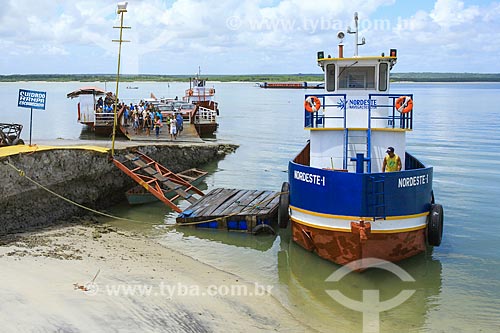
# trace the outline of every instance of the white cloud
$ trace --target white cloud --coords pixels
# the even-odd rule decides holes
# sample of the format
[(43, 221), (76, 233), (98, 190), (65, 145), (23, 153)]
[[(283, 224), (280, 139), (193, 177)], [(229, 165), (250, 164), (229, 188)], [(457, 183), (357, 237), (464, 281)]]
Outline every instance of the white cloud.
[[(397, 13), (391, 13), (391, 6), (397, 0), (319, 0), (315, 2), (299, 0), (224, 0), (216, 1), (182, 0), (171, 1), (159, 0), (130, 0), (124, 24), (133, 28), (124, 30), (124, 39), (132, 41), (123, 45), (123, 73), (190, 73), (200, 65), (213, 73), (266, 72), (318, 72), (314, 59), (317, 49), (334, 54), (337, 42), (336, 32), (352, 24), (353, 11), (360, 11), (361, 34), (366, 37), (368, 44), (360, 49), (361, 54), (377, 54), (392, 47), (399, 48), (401, 59), (397, 70), (454, 70), (462, 70), (464, 57), (473, 55), (473, 49), (487, 54), (500, 52), (500, 4), (494, 3), (479, 6), (467, 5), (465, 1), (451, 0), (437, 0), (429, 11), (406, 12), (397, 20), (385, 20), (379, 27), (373, 17), (397, 17)], [(115, 0), (57, 0), (3, 0), (3, 10), (0, 14), (0, 45), (5, 45), (3, 56), (8, 58), (23, 54), (54, 56), (54, 72), (85, 72), (90, 70), (89, 57), (100, 64), (99, 70), (111, 73), (115, 70), (117, 45), (110, 40), (118, 38), (118, 30), (111, 27), (119, 25)], [(352, 36), (346, 39), (346, 54), (351, 53)], [(12, 61), (8, 69), (0, 67), (0, 73), (12, 71), (16, 64)], [(18, 71), (31, 67), (20, 64)], [(484, 71), (484, 64), (476, 70)]]
[(456, 26), (465, 23), (469, 22), (473, 22), (480, 14), (479, 7), (475, 6), (465, 7), (464, 2), (456, 0), (437, 0), (434, 7), (433, 11), (430, 13), (430, 17), (438, 24), (443, 27), (447, 27)]

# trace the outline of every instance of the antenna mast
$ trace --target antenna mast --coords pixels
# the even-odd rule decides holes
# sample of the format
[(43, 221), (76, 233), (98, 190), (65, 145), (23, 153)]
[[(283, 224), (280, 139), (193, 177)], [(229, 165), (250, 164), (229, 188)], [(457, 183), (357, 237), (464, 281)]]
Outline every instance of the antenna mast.
[(358, 20), (359, 20), (357, 11), (354, 14), (355, 27), (355, 31), (352, 31), (350, 27), (348, 27), (347, 32), (350, 34), (355, 34), (355, 49), (354, 56), (357, 57), (358, 55), (358, 46), (366, 44), (365, 43), (365, 38), (363, 37), (361, 41), (361, 43), (359, 43), (359, 37), (358, 32), (359, 34)]
[(354, 56), (358, 56), (358, 45), (359, 47), (358, 40), (358, 31), (359, 33), (358, 24), (358, 13), (356, 12), (354, 13), (355, 29), (355, 52)]

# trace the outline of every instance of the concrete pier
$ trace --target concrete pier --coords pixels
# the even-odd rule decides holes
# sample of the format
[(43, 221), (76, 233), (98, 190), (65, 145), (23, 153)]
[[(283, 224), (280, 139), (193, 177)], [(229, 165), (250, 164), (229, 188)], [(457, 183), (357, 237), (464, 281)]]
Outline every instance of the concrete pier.
[[(124, 174), (109, 161), (109, 153), (88, 149), (73, 149), (67, 146), (68, 142), (64, 139), (65, 146), (58, 140), (61, 149), (56, 146), (48, 150), (43, 150), (0, 157), (0, 234), (25, 230), (31, 227), (49, 225), (76, 216), (88, 214), (88, 212), (53, 195), (27, 179), (24, 174), (45, 187), (67, 198), (87, 207), (100, 210), (125, 200), (124, 192), (134, 184), (132, 180)], [(200, 168), (206, 163), (217, 160), (234, 151), (237, 145), (214, 143), (140, 143), (129, 141), (122, 141), (115, 144), (115, 155), (126, 154), (131, 149), (139, 149), (146, 154), (174, 172), (196, 167)], [(110, 142), (80, 142), (80, 144), (96, 144), (109, 149)], [(15, 168), (23, 171), (18, 172)]]

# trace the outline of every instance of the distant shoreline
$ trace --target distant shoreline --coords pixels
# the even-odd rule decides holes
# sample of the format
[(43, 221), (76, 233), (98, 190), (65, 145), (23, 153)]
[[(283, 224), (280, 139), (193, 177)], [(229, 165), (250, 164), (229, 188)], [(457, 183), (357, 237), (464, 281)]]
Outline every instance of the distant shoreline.
[[(409, 82), (413, 83), (418, 82), (426, 83), (439, 82), (447, 83), (460, 82), (500, 82), (500, 73), (493, 73), (489, 74), (481, 73), (391, 73), (391, 82)], [(112, 74), (33, 74), (19, 75), (0, 75), (0, 82), (30, 82), (34, 81), (55, 82), (116, 82), (116, 75)], [(202, 77), (210, 81), (227, 82), (302, 82), (306, 81), (323, 82), (323, 74), (247, 74), (245, 75), (203, 75)], [(120, 82), (189, 82), (191, 75), (156, 75), (142, 74), (140, 75), (120, 75)]]

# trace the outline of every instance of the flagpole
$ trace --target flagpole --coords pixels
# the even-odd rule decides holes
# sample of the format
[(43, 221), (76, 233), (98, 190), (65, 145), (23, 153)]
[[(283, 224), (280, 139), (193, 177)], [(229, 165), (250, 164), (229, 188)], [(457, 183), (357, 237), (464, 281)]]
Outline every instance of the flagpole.
[(114, 158), (115, 137), (116, 135), (117, 119), (117, 115), (119, 84), (120, 71), (121, 57), (121, 52), (122, 42), (129, 42), (122, 39), (123, 33), (123, 29), (130, 29), (130, 27), (124, 27), (123, 25), (124, 15), (127, 11), (127, 6), (128, 2), (121, 2), (123, 3), (118, 3), (117, 8), (117, 12), (120, 16), (120, 27), (112, 27), (120, 29), (119, 40), (113, 40), (113, 42), (117, 42), (119, 43), (117, 72), (116, 83), (115, 99), (114, 104), (114, 117), (112, 137), (112, 149), (111, 154)]

